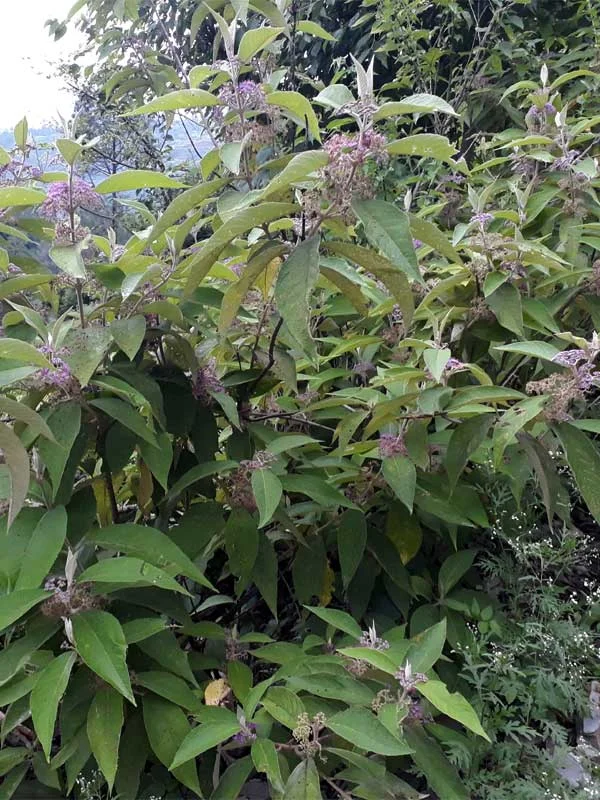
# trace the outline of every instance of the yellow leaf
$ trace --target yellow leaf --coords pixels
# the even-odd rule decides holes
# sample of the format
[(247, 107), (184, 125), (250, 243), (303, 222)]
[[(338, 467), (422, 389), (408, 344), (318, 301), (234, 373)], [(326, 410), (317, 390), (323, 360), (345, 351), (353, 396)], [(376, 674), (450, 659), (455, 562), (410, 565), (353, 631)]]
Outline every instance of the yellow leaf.
[(326, 607), (329, 605), (332, 599), (335, 579), (335, 574), (328, 561), (324, 574), (323, 586), (322, 591), (319, 597), (320, 606)]
[(232, 691), (226, 679), (221, 678), (209, 682), (205, 688), (204, 695), (206, 705), (211, 706), (218, 706), (222, 705)]

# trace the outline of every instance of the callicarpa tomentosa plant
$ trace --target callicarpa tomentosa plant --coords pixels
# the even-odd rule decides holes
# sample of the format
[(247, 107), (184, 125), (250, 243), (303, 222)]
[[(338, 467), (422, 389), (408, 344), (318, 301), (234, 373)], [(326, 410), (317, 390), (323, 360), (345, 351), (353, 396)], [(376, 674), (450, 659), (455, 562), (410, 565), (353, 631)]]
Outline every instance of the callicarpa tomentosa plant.
[[(586, 401), (596, 386), (594, 229), (596, 165), (588, 143), (594, 122), (562, 108), (558, 91), (566, 76), (534, 87), (544, 131), (510, 133), (489, 145), (511, 151), (468, 170), (446, 137), (420, 132), (402, 136), (404, 120), (418, 127), (423, 115), (455, 113), (443, 100), (426, 94), (391, 100), (373, 94), (373, 67), (355, 63), (356, 87), (333, 83), (310, 99), (287, 87), (276, 60), (288, 23), (244, 29), (243, 14), (226, 5), (214, 17), (217, 61), (168, 73), (168, 89), (128, 114), (200, 113), (215, 142), (193, 183), (151, 170), (124, 170), (93, 187), (77, 169), (90, 142), (69, 133), (55, 144), (64, 162), (64, 174), (31, 174), (22, 169), (29, 145), (24, 123), (15, 129), (16, 151), (1, 154), (0, 231), (6, 238), (0, 296), (5, 304), (0, 352), (3, 520), (0, 679), (2, 792), (22, 797), (39, 790), (59, 796), (239, 798), (258, 781), (272, 799), (470, 797), (445, 751), (459, 734), (466, 743), (489, 739), (459, 681), (461, 665), (453, 651), (480, 633), (501, 635), (501, 605), (479, 589), (472, 535), (489, 525), (477, 469), (492, 466), (518, 499), (526, 486), (538, 485), (549, 525), (570, 525), (568, 491), (551, 453), (563, 453), (590, 513), (600, 513), (593, 475), (600, 458), (586, 431), (597, 432), (598, 421), (586, 417)], [(82, 220), (110, 197), (142, 189), (173, 191), (169, 207), (124, 241), (91, 233)], [(51, 271), (41, 259), (19, 256), (14, 241), (50, 242)], [(403, 195), (381, 198), (376, 187), (394, 167), (415, 174), (397, 181)], [(136, 4), (121, 8), (124, 30), (136, 24)], [(446, 231), (452, 191), (453, 233)]]

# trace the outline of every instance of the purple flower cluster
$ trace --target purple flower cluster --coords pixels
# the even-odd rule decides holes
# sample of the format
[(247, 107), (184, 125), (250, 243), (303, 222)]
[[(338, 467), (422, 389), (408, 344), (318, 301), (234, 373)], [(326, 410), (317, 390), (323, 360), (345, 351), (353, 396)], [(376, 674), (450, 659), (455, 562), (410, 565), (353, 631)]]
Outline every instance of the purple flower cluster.
[(375, 375), (377, 370), (375, 366), (372, 362), (368, 361), (358, 361), (353, 367), (352, 371), (363, 379), (363, 381), (367, 381), (367, 380)]
[(250, 722), (244, 724), (241, 730), (232, 737), (233, 741), (240, 745), (246, 745), (257, 739), (257, 724)]
[(473, 214), (469, 222), (473, 224), (478, 224), (481, 229), (485, 229), (494, 218), (493, 214), (486, 212), (478, 212)]
[(376, 630), (374, 622), (367, 631), (363, 631), (359, 641), (359, 646), (382, 652), (389, 649), (390, 645), (388, 641), (378, 636)]
[(219, 91), (218, 96), (220, 101), (230, 109), (242, 111), (248, 110), (259, 111), (263, 111), (267, 109), (266, 96), (263, 87), (254, 81), (249, 80), (239, 82), (236, 92), (236, 87), (231, 83), (224, 85)]
[(382, 458), (386, 458), (393, 457), (398, 455), (407, 456), (408, 452), (402, 434), (395, 435), (395, 434), (384, 433), (379, 436), (379, 451)]
[(395, 677), (398, 681), (403, 689), (404, 689), (408, 692), (412, 692), (418, 684), (425, 683), (429, 680), (424, 673), (416, 673), (412, 671), (412, 666), (407, 662), (405, 666), (401, 668), (395, 673)]
[(450, 357), (446, 363), (444, 370), (447, 372), (453, 372), (465, 369), (466, 367), (465, 363), (454, 357)]
[(212, 404), (212, 393), (221, 393), (225, 392), (225, 387), (216, 375), (216, 359), (211, 359), (205, 367), (201, 367), (196, 374), (193, 384), (192, 389), (193, 396), (204, 405), (209, 406)]
[(581, 361), (587, 360), (587, 353), (582, 349), (571, 350), (563, 351), (555, 355), (552, 359), (553, 362), (561, 365), (562, 366), (569, 366), (574, 367)]
[(563, 156), (555, 160), (553, 165), (554, 169), (564, 171), (569, 170), (574, 164), (580, 155), (580, 150), (571, 149), (566, 152)]
[(412, 242), (414, 249), (417, 249), (423, 245), (423, 242), (420, 240), (416, 238), (413, 238)]
[(95, 210), (101, 207), (102, 202), (100, 197), (91, 185), (79, 178), (74, 178), (71, 183), (66, 181), (53, 183), (49, 186), (46, 197), (40, 208), (41, 214), (48, 219), (61, 220), (68, 219), (78, 208), (82, 207), (91, 210)]
[(58, 352), (53, 351), (49, 346), (45, 345), (38, 349), (42, 354), (46, 356), (51, 363), (53, 367), (46, 367), (39, 370), (36, 374), (36, 379), (40, 381), (43, 385), (60, 389), (67, 389), (71, 384), (73, 380), (73, 375), (69, 366), (60, 356), (68, 353), (64, 348)]
[(242, 467), (251, 472), (267, 469), (277, 460), (277, 456), (274, 454), (264, 450), (255, 452), (254, 457), (250, 460), (242, 460), (240, 463)]
[(11, 185), (20, 184), (32, 180), (37, 180), (42, 176), (42, 171), (37, 167), (28, 165), (22, 161), (12, 159), (10, 162), (0, 167), (0, 185)]
[(352, 134), (342, 133), (335, 134), (326, 141), (323, 148), (329, 157), (330, 165), (334, 165), (342, 172), (349, 172), (364, 164), (369, 159), (373, 159), (380, 163), (386, 162), (388, 154), (385, 148), (386, 144), (386, 137), (382, 134), (372, 131), (366, 131), (361, 134), (357, 133)]

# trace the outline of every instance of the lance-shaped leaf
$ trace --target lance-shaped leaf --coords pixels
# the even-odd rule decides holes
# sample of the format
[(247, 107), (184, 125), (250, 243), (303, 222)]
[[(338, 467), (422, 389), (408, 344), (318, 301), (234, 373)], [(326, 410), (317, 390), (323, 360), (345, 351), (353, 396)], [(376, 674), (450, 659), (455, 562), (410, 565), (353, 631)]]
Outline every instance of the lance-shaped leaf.
[(221, 104), (217, 96), (205, 90), (199, 89), (183, 89), (171, 92), (125, 114), (122, 116), (134, 116), (147, 114), (160, 113), (185, 109), (198, 108), (204, 108)]
[(582, 496), (595, 519), (600, 522), (600, 455), (597, 448), (585, 433), (579, 430), (569, 423), (562, 423), (554, 427), (564, 449), (566, 458)]
[(49, 761), (59, 703), (67, 687), (71, 671), (76, 659), (76, 653), (70, 652), (61, 654), (50, 662), (41, 672), (31, 693), (30, 704), (33, 725), (47, 760)]
[(185, 184), (161, 172), (156, 172), (151, 170), (135, 169), (122, 171), (110, 176), (99, 183), (96, 187), (96, 191), (101, 194), (107, 194), (119, 192), (128, 192), (141, 189), (160, 188), (166, 188), (173, 189), (184, 188)]
[(126, 656), (127, 646), (124, 633), (118, 620), (108, 612), (97, 610), (91, 610), (73, 616), (72, 621), (74, 641), (77, 651), (88, 667), (135, 705), (126, 662)]
[(30, 473), (29, 456), (18, 437), (8, 425), (0, 424), (0, 448), (10, 475), (11, 488), (7, 526), (10, 527), (24, 504), (29, 489)]
[(123, 697), (111, 687), (103, 687), (95, 694), (87, 716), (87, 734), (92, 752), (109, 786), (109, 791), (112, 791), (117, 769), (120, 738), (124, 720), (123, 703)]
[(44, 514), (33, 531), (21, 559), (21, 567), (15, 585), (15, 589), (31, 589), (39, 587), (50, 571), (60, 552), (65, 541), (67, 529), (67, 515), (64, 506), (59, 506)]
[(297, 246), (281, 267), (275, 287), (274, 299), (288, 331), (298, 348), (314, 363), (317, 358), (316, 347), (310, 331), (310, 297), (319, 276), (319, 237), (315, 236)]
[(270, 521), (279, 504), (282, 494), (282, 483), (272, 470), (268, 469), (261, 469), (253, 472), (251, 479), (252, 489), (259, 513), (259, 527), (262, 527)]

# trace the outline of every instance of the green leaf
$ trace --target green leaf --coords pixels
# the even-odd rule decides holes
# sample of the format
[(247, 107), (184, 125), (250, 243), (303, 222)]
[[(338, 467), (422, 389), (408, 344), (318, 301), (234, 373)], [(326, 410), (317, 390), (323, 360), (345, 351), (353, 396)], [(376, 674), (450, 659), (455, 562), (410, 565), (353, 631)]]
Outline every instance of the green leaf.
[(375, 668), (384, 672), (390, 675), (395, 675), (400, 665), (396, 663), (386, 653), (365, 647), (346, 647), (336, 651), (341, 654), (351, 658), (366, 662)]
[(148, 114), (161, 113), (183, 109), (211, 107), (220, 104), (219, 98), (207, 91), (200, 89), (184, 89), (174, 91), (160, 97), (150, 102), (123, 115), (127, 117)]
[(310, 175), (326, 165), (328, 161), (326, 153), (319, 151), (306, 151), (294, 155), (286, 165), (260, 192), (260, 199), (264, 199), (289, 188), (292, 184), (306, 181)]
[(51, 749), (59, 703), (67, 688), (72, 668), (76, 660), (76, 653), (68, 652), (60, 655), (52, 660), (40, 673), (36, 683), (31, 693), (30, 704), (33, 725), (47, 760), (50, 761)]
[(170, 203), (154, 225), (147, 238), (148, 244), (157, 240), (165, 231), (182, 217), (194, 208), (199, 207), (228, 183), (228, 178), (202, 183), (179, 194)]
[(278, 576), (278, 562), (276, 553), (273, 545), (264, 535), (259, 537), (259, 543), (258, 554), (253, 568), (252, 579), (273, 615), (277, 620)]
[(168, 488), (168, 478), (172, 464), (173, 458), (173, 450), (170, 435), (165, 432), (161, 432), (156, 435), (157, 443), (157, 448), (144, 441), (140, 441), (137, 445), (143, 460), (159, 483), (166, 491)]
[(118, 620), (108, 612), (96, 610), (91, 610), (72, 616), (73, 633), (76, 649), (82, 659), (88, 667), (135, 705), (126, 662), (126, 653), (127, 647), (124, 633)]
[(145, 585), (189, 595), (189, 592), (172, 577), (159, 568), (142, 559), (126, 556), (120, 556), (116, 558), (105, 558), (84, 570), (78, 578), (78, 582), (118, 583), (127, 586)]
[(190, 667), (187, 653), (180, 647), (179, 642), (172, 630), (166, 630), (151, 637), (138, 642), (137, 647), (159, 665), (176, 675), (180, 676), (193, 685), (197, 685), (196, 679)]
[(24, 187), (10, 186), (2, 186), (0, 189), (0, 208), (37, 205), (41, 203), (45, 200), (45, 194), (41, 191)]
[(296, 693), (284, 687), (271, 687), (262, 700), (262, 704), (269, 714), (278, 722), (291, 730), (297, 727), (298, 723), (298, 717), (306, 711), (303, 703)]
[(166, 622), (163, 618), (157, 617), (150, 617), (146, 618), (140, 618), (131, 620), (122, 624), (123, 632), (124, 632), (127, 644), (137, 643), (165, 630), (166, 626)]
[(461, 723), (467, 728), (488, 741), (491, 741), (483, 729), (476, 713), (468, 701), (458, 693), (450, 693), (443, 682), (429, 679), (426, 683), (417, 683), (417, 690), (434, 706), (445, 715)]
[(299, 762), (290, 775), (287, 781), (284, 792), (284, 797), (288, 800), (322, 800), (319, 774), (314, 759), (310, 757)]
[(431, 373), (435, 381), (439, 383), (444, 372), (444, 370), (448, 361), (451, 356), (451, 351), (447, 348), (430, 348), (424, 351), (423, 356), (424, 362)]
[(122, 171), (110, 176), (102, 181), (95, 187), (97, 192), (101, 194), (107, 194), (121, 192), (128, 192), (136, 190), (158, 188), (174, 189), (185, 188), (185, 184), (161, 172), (157, 172), (150, 170), (136, 169)]
[(211, 795), (209, 800), (238, 800), (242, 795), (242, 790), (248, 780), (253, 768), (253, 764), (250, 755), (243, 758), (238, 758), (233, 761), (222, 774), (218, 784)]
[(122, 696), (110, 687), (105, 687), (95, 693), (87, 718), (87, 734), (91, 749), (100, 769), (108, 784), (109, 792), (112, 792), (117, 769), (120, 738), (124, 720), (123, 703)]
[(275, 260), (286, 252), (285, 245), (269, 244), (258, 252), (247, 264), (238, 280), (229, 286), (222, 299), (219, 322), (219, 333), (224, 336), (233, 322), (244, 299), (256, 280), (269, 266)]
[(232, 712), (228, 712), (229, 717), (221, 721), (207, 722), (192, 729), (183, 740), (176, 753), (170, 768), (172, 770), (229, 739), (240, 730), (240, 723)]
[(52, 260), (60, 270), (73, 278), (80, 280), (85, 280), (87, 275), (85, 265), (82, 254), (85, 244), (83, 241), (76, 244), (70, 245), (55, 245), (50, 248), (49, 255)]
[(36, 411), (23, 403), (6, 397), (0, 397), (0, 412), (4, 413), (27, 425), (33, 434), (43, 436), (52, 442), (56, 442), (53, 434), (46, 422)]
[(146, 331), (146, 319), (141, 315), (137, 315), (132, 317), (128, 318), (114, 320), (110, 326), (110, 331), (115, 341), (122, 351), (132, 360), (137, 353), (144, 339)]
[(331, 626), (346, 633), (356, 639), (360, 639), (362, 635), (362, 630), (358, 623), (348, 613), (334, 609), (305, 605), (304, 607)]
[(344, 84), (336, 83), (328, 86), (320, 92), (314, 100), (315, 103), (338, 110), (343, 106), (356, 100), (349, 88)]
[(55, 279), (54, 275), (35, 273), (6, 279), (0, 282), (0, 300), (17, 293), (28, 290), (40, 285), (48, 283)]
[(67, 515), (64, 506), (59, 506), (45, 514), (40, 520), (33, 531), (21, 559), (21, 568), (15, 584), (15, 589), (30, 589), (37, 588), (47, 576), (56, 560), (61, 550), (65, 540), (67, 531)]
[(401, 502), (412, 512), (416, 487), (416, 468), (410, 459), (404, 456), (398, 455), (384, 458), (382, 459), (382, 469), (383, 475), (386, 481)]
[[(145, 727), (152, 750), (163, 765), (169, 768), (181, 743), (190, 732), (190, 726), (185, 713), (177, 706), (155, 695), (148, 694), (143, 697), (143, 715)], [(197, 772), (194, 762), (189, 762), (172, 771), (175, 777), (199, 796), (203, 796), (199, 786)]]
[[(4, 776), (17, 765), (22, 763), (27, 758), (31, 755), (30, 749), (26, 747), (8, 747), (0, 751), (0, 777)], [(4, 781), (1, 787), (4, 790)]]
[(51, 593), (37, 589), (21, 589), (0, 596), (0, 631), (4, 631), (9, 626), (18, 620), (33, 607), (48, 597)]
[(429, 737), (421, 726), (414, 725), (405, 727), (405, 736), (413, 751), (412, 758), (418, 768), (425, 776), (430, 787), (444, 800), (470, 800), (470, 794), (463, 785), (455, 768), (448, 760), (436, 742)]
[(446, 454), (445, 463), (451, 489), (453, 490), (471, 455), (479, 448), (486, 438), (492, 423), (489, 414), (482, 414), (460, 422), (451, 435)]
[(280, 479), (269, 469), (256, 470), (252, 473), (251, 482), (253, 492), (260, 518), (259, 524), (259, 528), (267, 524), (271, 519), (278, 506), (281, 499), (283, 490)]
[(266, 448), (268, 452), (278, 455), (282, 453), (287, 453), (291, 450), (306, 445), (320, 445), (319, 441), (309, 436), (302, 434), (281, 434), (269, 442)]
[(184, 292), (184, 297), (189, 297), (208, 273), (218, 257), (225, 247), (237, 237), (253, 228), (263, 225), (297, 211), (297, 205), (290, 203), (284, 203), (266, 202), (257, 207), (244, 208), (229, 219), (226, 225), (221, 226), (204, 244), (199, 254), (193, 256), (185, 262), (188, 272), (188, 280)]
[(55, 140), (55, 145), (63, 158), (69, 165), (73, 166), (83, 151), (83, 146), (77, 142), (66, 138), (60, 138)]
[(436, 134), (425, 133), (411, 135), (388, 144), (386, 150), (393, 155), (402, 155), (418, 157), (426, 157), (448, 162), (454, 165), (456, 163), (451, 159), (457, 152), (456, 148), (450, 143), (447, 137)]
[(406, 755), (411, 753), (411, 749), (402, 741), (391, 734), (370, 711), (364, 708), (351, 708), (337, 713), (328, 719), (327, 726), (335, 733), (350, 743), (364, 750), (382, 755), (393, 756)]
[(445, 560), (440, 569), (438, 576), (438, 583), (440, 598), (443, 599), (467, 572), (471, 567), (477, 554), (477, 550), (462, 550), (451, 555)]
[(365, 235), (372, 246), (380, 250), (387, 259), (398, 269), (405, 273), (409, 279), (422, 283), (422, 277), (418, 267), (408, 215), (390, 203), (382, 200), (353, 201), (352, 207), (363, 225)]
[(487, 302), (502, 326), (519, 336), (523, 336), (523, 316), (521, 296), (519, 291), (513, 284), (505, 283), (499, 287), (487, 298)]
[(300, 32), (323, 39), (327, 41), (336, 41), (336, 38), (327, 31), (319, 24), (310, 20), (302, 20), (297, 23), (296, 28)]
[(237, 462), (229, 460), (207, 462), (194, 467), (187, 472), (171, 487), (165, 499), (166, 504), (173, 503), (184, 490), (198, 481), (215, 474), (222, 474), (237, 468), (239, 466)]
[(227, 521), (224, 532), (224, 538), (231, 572), (240, 579), (243, 588), (247, 585), (257, 558), (259, 546), (259, 536), (256, 521), (244, 508), (233, 508)]
[(421, 672), (426, 673), (439, 661), (446, 641), (446, 635), (447, 624), (445, 618), (431, 627), (411, 638), (411, 646), (408, 652), (407, 658), (414, 672)]
[(201, 703), (183, 679), (168, 672), (160, 671), (136, 672), (135, 680), (137, 684), (142, 686), (158, 695), (183, 708), (192, 711), (197, 710)]
[(378, 110), (373, 117), (375, 121), (393, 116), (397, 116), (416, 113), (441, 113), (456, 116), (458, 116), (450, 104), (438, 96), (424, 93), (409, 96), (400, 101), (384, 103)]
[(259, 27), (247, 30), (243, 35), (240, 41), (237, 54), (240, 59), (245, 62), (249, 62), (258, 53), (266, 47), (284, 31), (285, 28)]
[(98, 366), (102, 362), (112, 343), (112, 338), (109, 328), (101, 326), (92, 326), (84, 329), (71, 329), (65, 337), (64, 345), (68, 352), (63, 358), (69, 366), (83, 387), (87, 385)]
[(201, 571), (181, 549), (165, 534), (155, 528), (129, 523), (113, 525), (94, 531), (88, 538), (100, 546), (114, 549), (151, 563), (170, 574), (182, 574), (193, 579), (201, 585), (212, 588), (212, 584), (207, 580)]
[(339, 521), (337, 537), (338, 553), (343, 583), (346, 591), (363, 558), (367, 540), (366, 518), (363, 512), (351, 509), (344, 512)]
[(463, 264), (459, 253), (451, 243), (446, 234), (430, 221), (422, 218), (414, 214), (409, 214), (410, 227), (413, 237), (420, 240), (434, 250), (448, 258), (451, 263)]
[(33, 365), (46, 368), (50, 368), (52, 366), (45, 356), (34, 347), (26, 342), (16, 339), (2, 337), (0, 340), (0, 359), (6, 359), (12, 361), (21, 362), (25, 365)]
[(287, 474), (281, 481), (285, 491), (292, 493), (299, 493), (307, 495), (315, 502), (327, 508), (334, 508), (340, 506), (348, 508), (355, 508), (354, 504), (345, 497), (341, 492), (330, 485), (323, 479), (316, 476), (308, 475)]
[(554, 426), (565, 453), (566, 460), (572, 472), (580, 492), (590, 511), (596, 520), (600, 522), (600, 484), (598, 478), (600, 474), (600, 455), (596, 447), (587, 435), (568, 423), (561, 423)]
[(517, 433), (542, 412), (543, 408), (547, 401), (547, 397), (539, 396), (526, 399), (512, 406), (502, 417), (500, 422), (496, 424), (493, 435), (494, 465), (496, 469), (500, 467), (505, 449), (513, 440)]
[(0, 423), (0, 449), (10, 476), (10, 498), (8, 515), (7, 528), (11, 526), (24, 504), (29, 489), (30, 479), (30, 466), (28, 454), (20, 440), (9, 425)]
[(48, 426), (52, 432), (56, 443), (44, 440), (38, 440), (37, 447), (40, 455), (47, 469), (53, 489), (53, 497), (56, 498), (72, 447), (79, 433), (81, 424), (81, 406), (74, 402), (66, 402), (52, 407), (46, 419)]
[(147, 424), (143, 416), (128, 403), (117, 398), (101, 398), (90, 401), (90, 405), (94, 406), (123, 425), (149, 444), (157, 447), (158, 445), (154, 432)]
[(280, 792), (284, 791), (282, 775), (277, 751), (275, 745), (271, 740), (263, 738), (256, 738), (252, 744), (251, 751), (252, 761), (257, 772), (266, 774), (270, 784), (276, 791)]
[(287, 329), (299, 350), (313, 362), (317, 359), (316, 347), (310, 331), (310, 298), (319, 274), (319, 237), (316, 236), (299, 244), (281, 266), (274, 291), (274, 298), (277, 308), (283, 319)]

